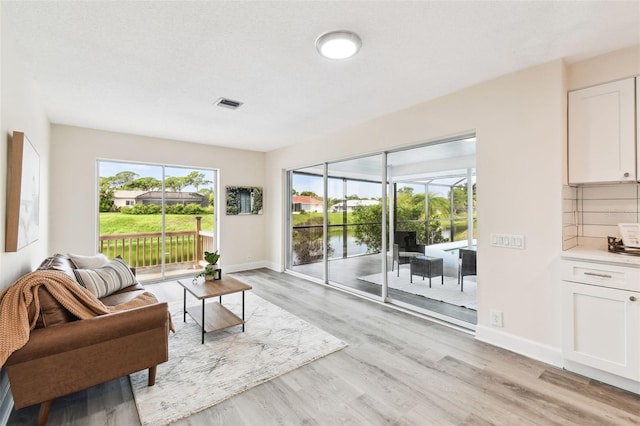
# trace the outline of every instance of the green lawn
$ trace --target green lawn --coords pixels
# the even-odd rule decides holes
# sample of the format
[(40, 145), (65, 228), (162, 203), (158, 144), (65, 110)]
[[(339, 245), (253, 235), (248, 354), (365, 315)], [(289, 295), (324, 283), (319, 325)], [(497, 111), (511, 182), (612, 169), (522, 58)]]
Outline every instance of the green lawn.
[[(161, 232), (162, 220), (162, 215), (129, 215), (118, 213), (100, 213), (100, 235)], [(166, 231), (182, 231), (195, 230), (196, 222), (195, 215), (165, 215)], [(213, 215), (202, 215), (201, 228), (204, 230), (213, 230)]]

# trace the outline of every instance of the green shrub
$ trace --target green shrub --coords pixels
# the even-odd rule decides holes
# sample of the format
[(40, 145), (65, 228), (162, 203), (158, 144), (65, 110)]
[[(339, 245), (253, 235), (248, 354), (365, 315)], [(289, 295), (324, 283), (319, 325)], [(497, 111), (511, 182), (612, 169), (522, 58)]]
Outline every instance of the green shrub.
[(166, 213), (169, 214), (183, 214), (184, 212), (184, 206), (181, 204), (175, 204), (173, 205), (167, 205), (165, 208)]
[(202, 214), (206, 213), (206, 210), (199, 205), (194, 203), (192, 203), (185, 206), (184, 206), (183, 210), (183, 214), (188, 214), (193, 215), (198, 214)]
[(149, 204), (151, 205), (147, 205), (141, 206), (145, 208), (141, 209), (142, 213), (139, 214), (161, 214), (162, 210), (161, 206), (153, 204)]
[[(165, 207), (165, 214), (191, 215), (198, 215), (213, 214), (213, 207), (202, 208), (199, 204), (192, 203), (185, 206), (186, 205), (179, 204), (169, 205)], [(147, 215), (160, 214), (162, 213), (162, 209), (160, 205), (152, 204), (146, 205), (139, 204), (132, 206), (125, 206), (120, 209), (120, 213), (131, 215)]]

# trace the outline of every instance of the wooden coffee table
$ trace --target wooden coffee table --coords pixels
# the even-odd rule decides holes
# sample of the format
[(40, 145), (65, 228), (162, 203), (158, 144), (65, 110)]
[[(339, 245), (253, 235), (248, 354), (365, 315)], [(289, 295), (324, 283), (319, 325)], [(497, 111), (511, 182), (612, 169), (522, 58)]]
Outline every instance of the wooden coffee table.
[[(224, 276), (221, 280), (206, 281), (200, 278), (194, 283), (192, 279), (182, 279), (177, 281), (184, 288), (183, 311), (183, 319), (186, 323), (186, 314), (188, 313), (202, 328), (202, 343), (204, 343), (204, 333), (221, 330), (230, 327), (238, 325), (242, 325), (242, 330), (244, 333), (244, 311), (245, 301), (244, 292), (251, 289), (251, 286), (229, 276)], [(222, 305), (222, 296), (239, 292), (242, 292), (242, 318), (239, 317)], [(202, 306), (195, 306), (187, 307), (187, 291), (192, 295), (202, 302)], [(219, 301), (205, 304), (205, 300), (213, 297), (219, 297)]]

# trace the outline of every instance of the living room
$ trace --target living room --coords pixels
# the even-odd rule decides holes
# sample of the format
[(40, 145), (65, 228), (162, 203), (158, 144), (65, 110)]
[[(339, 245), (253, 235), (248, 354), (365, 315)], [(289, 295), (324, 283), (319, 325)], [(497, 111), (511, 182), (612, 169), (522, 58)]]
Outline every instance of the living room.
[[(33, 75), (33, 67), (12, 30), (20, 20), (8, 13), (4, 2), (0, 4), (2, 15), (1, 123), (0, 164), (7, 164), (7, 142), (14, 131), (25, 131), (40, 157), (41, 190), (40, 239), (15, 253), (0, 253), (0, 286), (5, 289), (19, 277), (35, 269), (42, 260), (54, 252), (96, 254), (96, 160), (103, 159), (162, 164), (178, 164), (219, 170), (220, 186), (259, 186), (265, 188), (264, 214), (249, 217), (220, 215), (220, 247), (224, 254), (225, 274), (263, 268), (283, 273), (286, 228), (285, 209), (288, 199), (283, 183), (283, 172), (317, 163), (354, 157), (473, 132), (477, 137), (477, 174), (483, 184), (478, 189), (478, 215), (483, 218), (478, 230), (478, 273), (483, 279), (478, 291), (478, 324), (474, 338), (559, 368), (563, 367), (561, 323), (563, 306), (560, 287), (563, 217), (563, 184), (567, 184), (567, 91), (640, 74), (640, 40), (622, 36), (611, 41), (613, 48), (603, 51), (574, 48), (579, 59), (570, 61), (550, 54), (547, 60), (447, 91), (414, 105), (404, 105), (389, 113), (325, 133), (311, 132), (297, 143), (268, 150), (253, 150), (185, 141), (180, 138), (136, 135), (126, 129), (130, 118), (119, 115), (120, 125), (104, 131), (79, 122), (55, 120), (45, 108), (45, 96)], [(510, 250), (489, 245), (491, 233), (526, 235), (526, 250)], [(490, 311), (502, 312), (504, 322), (501, 328), (490, 324)], [(626, 5), (636, 12), (635, 25), (638, 30), (637, 3)], [(0, 193), (7, 194), (7, 181), (1, 179)], [(308, 293), (320, 298), (329, 296), (313, 289)], [(0, 222), (5, 223), (5, 208), (0, 208)], [(5, 241), (5, 226), (1, 226), (0, 241)]]

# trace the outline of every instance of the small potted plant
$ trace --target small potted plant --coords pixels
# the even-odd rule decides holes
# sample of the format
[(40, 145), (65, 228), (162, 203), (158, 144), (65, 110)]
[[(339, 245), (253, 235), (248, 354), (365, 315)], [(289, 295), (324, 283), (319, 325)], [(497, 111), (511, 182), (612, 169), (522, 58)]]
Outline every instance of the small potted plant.
[(208, 263), (207, 267), (208, 266), (214, 266), (214, 269), (217, 269), (217, 263), (220, 257), (220, 255), (217, 250), (214, 252), (209, 252), (205, 251), (204, 254), (204, 258)]
[(209, 252), (205, 251), (204, 256), (205, 260), (208, 264), (204, 268), (204, 269), (195, 276), (193, 281), (196, 282), (198, 277), (204, 277), (206, 281), (221, 279), (221, 271), (217, 263), (220, 257), (220, 254), (218, 254), (218, 251), (213, 252)]

